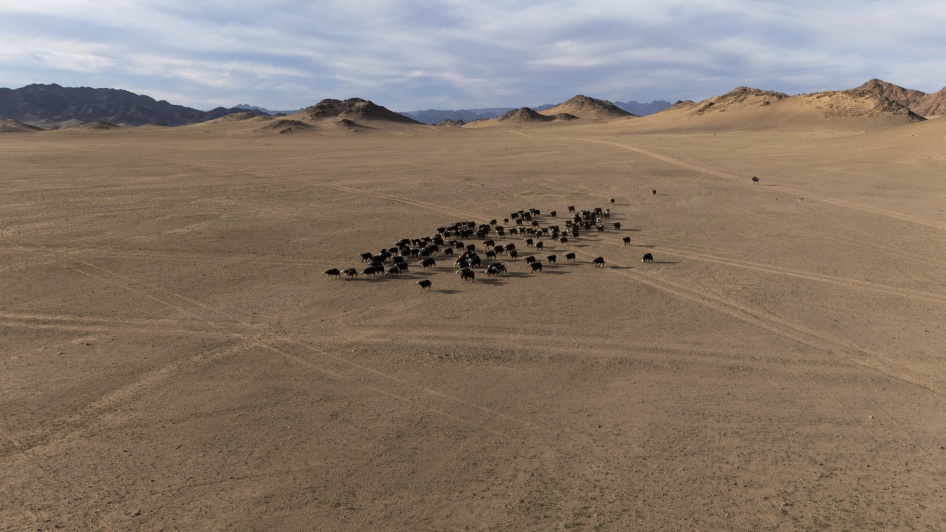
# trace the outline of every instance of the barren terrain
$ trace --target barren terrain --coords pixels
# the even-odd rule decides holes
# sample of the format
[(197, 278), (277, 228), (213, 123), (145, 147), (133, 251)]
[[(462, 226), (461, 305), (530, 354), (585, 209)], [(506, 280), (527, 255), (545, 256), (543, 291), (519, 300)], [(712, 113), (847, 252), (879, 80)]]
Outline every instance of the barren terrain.
[[(899, 125), (843, 119), (816, 122), (799, 114), (781, 130), (751, 113), (728, 113), (724, 128), (672, 113), (607, 122), (452, 128), (383, 123), (331, 124), (280, 134), (254, 119), (187, 126), (0, 134), (0, 523), (5, 530), (85, 529), (379, 530), (878, 529), (944, 529), (946, 520), (946, 119)], [(483, 223), (520, 209), (540, 208), (542, 224), (563, 223), (568, 206), (609, 208), (622, 229), (585, 233), (565, 244), (548, 239), (538, 257), (557, 253), (559, 262), (532, 274), (521, 257), (531, 252), (520, 237), (492, 238), (518, 244), (520, 260), (501, 257), (510, 274), (461, 282), (449, 257), (395, 278), (334, 279), (320, 273), (329, 268), (365, 267), (358, 257), (462, 219)]]

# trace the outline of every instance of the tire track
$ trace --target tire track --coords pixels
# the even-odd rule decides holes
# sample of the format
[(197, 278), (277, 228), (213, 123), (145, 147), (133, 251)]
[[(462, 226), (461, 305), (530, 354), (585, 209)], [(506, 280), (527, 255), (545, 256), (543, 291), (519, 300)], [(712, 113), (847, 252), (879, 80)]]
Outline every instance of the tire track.
[[(508, 131), (526, 137), (559, 140), (572, 140), (609, 145), (646, 156), (678, 167), (730, 180), (741, 182), (745, 181), (745, 177), (687, 162), (640, 148), (612, 141), (581, 138), (569, 139), (553, 137), (539, 137), (530, 135), (517, 131)], [(826, 203), (896, 219), (941, 230), (946, 230), (946, 222), (934, 221), (876, 207), (839, 199), (811, 194), (803, 190), (788, 186), (781, 186), (780, 191), (803, 197), (813, 198)]]
[(629, 272), (630, 266), (623, 265), (623, 269), (611, 269), (610, 271), (654, 288), (693, 302), (727, 315), (781, 337), (789, 339), (807, 347), (827, 353), (839, 353), (851, 362), (925, 389), (942, 398), (946, 397), (942, 390), (931, 384), (925, 382), (922, 375), (915, 376), (907, 374), (901, 369), (897, 371), (890, 370), (896, 362), (885, 356), (835, 338), (826, 337), (813, 329), (784, 319), (765, 311), (752, 309), (734, 301), (719, 297), (705, 290), (699, 290), (664, 279), (646, 278), (641, 274), (633, 274)]
[[(343, 381), (351, 382), (376, 392), (481, 429), (499, 436), (508, 437), (506, 433), (450, 413), (418, 400), (413, 399), (402, 393), (393, 392), (383, 385), (370, 384), (346, 377), (338, 372), (327, 369), (324, 364), (317, 364), (279, 348), (275, 344), (284, 343), (300, 347), (325, 360), (330, 360), (366, 375), (373, 376), (381, 381), (407, 388), (417, 392), (461, 405), (473, 410), (514, 422), (521, 426), (532, 426), (530, 422), (498, 411), (401, 378), (328, 352), (310, 344), (281, 335), (262, 331), (261, 326), (248, 323), (219, 310), (166, 289), (143, 282), (93, 264), (73, 258), (80, 266), (66, 266), (76, 272), (119, 287), (194, 317), (215, 329), (243, 339), (258, 336), (259, 347), (270, 350), (290, 360)], [(184, 309), (179, 303), (175, 304), (132, 286), (138, 285), (188, 303), (193, 310)], [(222, 323), (203, 315), (201, 309), (226, 320)], [(30, 244), (45, 252), (56, 253), (56, 251), (35, 243)], [(31, 249), (11, 241), (4, 235), (8, 242), (24, 249)], [(95, 272), (86, 271), (83, 266)]]
[(661, 252), (694, 260), (715, 263), (768, 273), (793, 277), (850, 288), (866, 289), (910, 299), (919, 299), (937, 303), (946, 303), (946, 297), (936, 294), (853, 279), (841, 277), (817, 274), (787, 268), (716, 256), (706, 253), (693, 253), (662, 246), (660, 246)]

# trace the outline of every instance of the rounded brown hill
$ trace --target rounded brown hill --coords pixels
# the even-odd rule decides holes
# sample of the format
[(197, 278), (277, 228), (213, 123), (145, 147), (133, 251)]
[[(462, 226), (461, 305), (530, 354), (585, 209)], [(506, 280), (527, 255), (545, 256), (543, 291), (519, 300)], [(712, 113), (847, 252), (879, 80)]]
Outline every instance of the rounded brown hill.
[(741, 86), (725, 94), (708, 99), (693, 105), (692, 113), (699, 115), (709, 112), (725, 111), (733, 108), (764, 107), (790, 97), (786, 94), (773, 91), (768, 91)]
[(551, 116), (565, 114), (580, 118), (589, 119), (603, 119), (622, 118), (636, 116), (616, 106), (609, 101), (597, 99), (582, 95), (578, 95), (566, 101), (551, 108), (543, 110), (543, 114)]
[(855, 122), (866, 128), (880, 128), (892, 125), (922, 121), (923, 117), (914, 113), (907, 107), (883, 95), (892, 88), (879, 85), (870, 85), (843, 91), (829, 91), (791, 96), (780, 92), (762, 90), (743, 86), (722, 95), (709, 98), (700, 102), (682, 101), (656, 115), (666, 119), (676, 116), (680, 120), (688, 121), (690, 126), (715, 127), (730, 129), (768, 129), (806, 127), (831, 127), (835, 125), (853, 126)]
[(43, 128), (30, 125), (15, 119), (4, 119), (0, 121), (0, 132), (35, 132), (44, 131)]
[(877, 97), (884, 98), (897, 102), (903, 106), (914, 110), (928, 95), (924, 92), (912, 89), (908, 89), (875, 78), (855, 88), (845, 92), (861, 95), (873, 95)]
[(946, 116), (946, 86), (944, 88), (932, 94), (928, 94), (919, 101), (915, 106), (910, 108), (917, 114), (926, 117), (939, 117)]
[(421, 124), (412, 119), (366, 100), (359, 98), (351, 98), (346, 100), (324, 99), (317, 104), (304, 109), (300, 114), (310, 120), (316, 120), (330, 118), (340, 118), (352, 120), (370, 120), (389, 121), (408, 124)]
[(511, 121), (516, 122), (548, 122), (554, 120), (554, 117), (541, 114), (528, 107), (524, 107), (507, 112), (496, 119), (499, 122)]

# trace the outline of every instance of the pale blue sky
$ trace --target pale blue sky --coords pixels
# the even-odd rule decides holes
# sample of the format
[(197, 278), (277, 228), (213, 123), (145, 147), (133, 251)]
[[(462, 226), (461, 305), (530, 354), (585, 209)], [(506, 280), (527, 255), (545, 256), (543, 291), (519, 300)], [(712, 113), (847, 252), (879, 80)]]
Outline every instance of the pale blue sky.
[(32, 83), (119, 88), (202, 109), (246, 103), (273, 109), (295, 109), (329, 98), (363, 97), (397, 111), (519, 106), (561, 102), (579, 93), (613, 101), (703, 99), (742, 85), (791, 93), (852, 88), (874, 77), (931, 93), (946, 86), (946, 3), (941, 0), (887, 1), (883, 0), (795, 1), (744, 0), (516, 1), (435, 0), (265, 1), (227, 2), (216, 0), (0, 0), (0, 87), (16, 88)]

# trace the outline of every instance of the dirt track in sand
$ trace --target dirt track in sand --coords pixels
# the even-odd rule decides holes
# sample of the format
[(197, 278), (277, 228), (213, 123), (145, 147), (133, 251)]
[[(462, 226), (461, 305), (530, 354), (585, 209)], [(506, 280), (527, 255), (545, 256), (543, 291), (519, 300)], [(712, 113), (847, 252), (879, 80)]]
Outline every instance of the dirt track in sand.
[[(941, 528), (946, 525), (946, 361), (946, 258), (940, 124), (930, 123), (867, 133), (851, 130), (689, 133), (620, 122), (450, 131), (402, 126), (350, 133), (263, 134), (241, 123), (175, 128), (3, 135), (0, 246), (2, 356), (0, 370), (0, 520), (9, 528), (267, 528), (316, 529)], [(358, 256), (459, 220), (487, 221), (527, 207), (542, 210), (541, 223), (561, 223), (566, 206), (608, 207), (623, 229), (587, 233), (565, 244), (545, 239), (546, 251), (533, 252), (518, 237), (492, 238), (538, 256), (557, 254), (560, 261), (537, 274), (503, 256), (510, 275), (462, 282), (447, 257), (427, 271), (414, 264), (402, 278), (328, 279), (323, 269), (361, 267)], [(429, 294), (414, 283), (422, 278), (434, 282)]]

